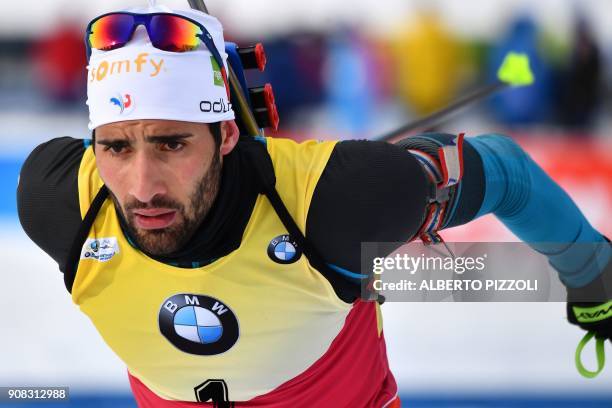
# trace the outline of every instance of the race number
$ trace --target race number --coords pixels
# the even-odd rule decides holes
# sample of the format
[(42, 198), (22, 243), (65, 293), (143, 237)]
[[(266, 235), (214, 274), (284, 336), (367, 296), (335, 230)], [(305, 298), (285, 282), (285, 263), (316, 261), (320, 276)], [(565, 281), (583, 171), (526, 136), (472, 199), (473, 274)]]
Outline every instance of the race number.
[(229, 400), (227, 383), (222, 379), (210, 379), (194, 388), (197, 401), (202, 402), (212, 401), (214, 408), (234, 408), (234, 403)]

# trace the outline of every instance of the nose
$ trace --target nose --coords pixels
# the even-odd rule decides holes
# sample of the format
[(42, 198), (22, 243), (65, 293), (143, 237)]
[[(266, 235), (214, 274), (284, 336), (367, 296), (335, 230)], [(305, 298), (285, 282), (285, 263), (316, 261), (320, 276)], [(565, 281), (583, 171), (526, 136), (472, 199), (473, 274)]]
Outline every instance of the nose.
[(166, 184), (162, 174), (162, 170), (160, 164), (156, 162), (155, 157), (144, 151), (141, 151), (135, 154), (128, 172), (129, 172), (130, 184), (129, 194), (141, 202), (146, 203), (150, 201), (157, 195), (165, 195), (167, 192)]

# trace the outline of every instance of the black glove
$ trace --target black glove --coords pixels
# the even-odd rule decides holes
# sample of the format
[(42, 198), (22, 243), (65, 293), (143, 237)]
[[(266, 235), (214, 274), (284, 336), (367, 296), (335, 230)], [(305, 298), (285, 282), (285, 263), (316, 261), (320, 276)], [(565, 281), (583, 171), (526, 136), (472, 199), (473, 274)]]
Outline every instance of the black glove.
[[(606, 339), (612, 341), (612, 259), (597, 279), (585, 287), (579, 288), (568, 288), (567, 316), (570, 323), (577, 325), (588, 332), (578, 346), (575, 357), (578, 370), (584, 377), (591, 378), (596, 376), (602, 371), (605, 361), (604, 343)], [(581, 363), (581, 352), (585, 346), (594, 336), (596, 340), (596, 346), (598, 366), (598, 370), (594, 372), (587, 370)]]

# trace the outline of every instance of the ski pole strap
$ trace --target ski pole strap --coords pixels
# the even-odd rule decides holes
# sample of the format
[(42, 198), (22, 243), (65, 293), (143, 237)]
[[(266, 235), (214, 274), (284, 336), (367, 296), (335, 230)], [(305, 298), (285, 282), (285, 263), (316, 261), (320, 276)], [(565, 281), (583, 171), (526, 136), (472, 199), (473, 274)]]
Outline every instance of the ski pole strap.
[(586, 334), (579, 343), (575, 355), (575, 362), (577, 369), (581, 375), (587, 378), (594, 378), (599, 375), (603, 369), (605, 365), (605, 352), (604, 348), (605, 338), (596, 338), (596, 345), (597, 371), (591, 371), (585, 368), (582, 362), (581, 355), (584, 348), (589, 341), (595, 336), (595, 332), (590, 331)]
[(447, 188), (457, 184), (463, 178), (463, 145), (465, 134), (461, 133), (449, 143), (441, 146), (440, 145), (438, 152), (443, 175), (442, 180), (438, 186), (440, 188)]
[(406, 138), (396, 144), (410, 152), (421, 165), (430, 181), (431, 188), (427, 210), (424, 221), (416, 235), (425, 245), (437, 244), (444, 242), (438, 231), (443, 229), (445, 221), (447, 221), (446, 214), (456, 202), (454, 198), (457, 187), (463, 176), (463, 145), (465, 133), (457, 135), (448, 135), (444, 138), (436, 138), (434, 134), (424, 134)]

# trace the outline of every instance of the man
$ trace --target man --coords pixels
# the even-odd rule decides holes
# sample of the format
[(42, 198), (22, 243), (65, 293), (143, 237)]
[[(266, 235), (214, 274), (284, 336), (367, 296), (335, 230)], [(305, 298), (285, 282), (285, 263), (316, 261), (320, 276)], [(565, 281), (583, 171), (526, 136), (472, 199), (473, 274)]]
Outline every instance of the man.
[[(88, 101), (93, 142), (69, 138), (54, 139), (37, 147), (23, 165), (18, 192), (20, 220), (29, 237), (58, 262), (74, 302), (86, 313), (109, 346), (127, 365), (133, 394), (141, 407), (185, 407), (211, 399), (216, 406), (241, 406), (280, 407), (399, 407), (396, 384), (388, 365), (378, 303), (359, 299), (360, 244), (373, 241), (404, 242), (417, 238), (436, 242), (439, 230), (467, 222), (492, 211), (522, 239), (529, 242), (555, 241), (567, 244), (550, 258), (568, 287), (604, 287), (600, 280), (609, 278), (610, 245), (604, 244), (589, 252), (575, 250), (575, 243), (605, 243), (604, 238), (590, 226), (566, 194), (509, 138), (492, 135), (464, 140), (461, 136), (431, 134), (408, 138), (396, 145), (363, 141), (297, 143), (278, 139), (252, 139), (239, 135), (232, 109), (202, 109), (203, 105), (229, 106), (224, 60), (216, 63), (224, 44), (219, 21), (196, 11), (176, 11), (155, 7), (99, 17), (88, 28), (88, 45), (92, 48), (88, 69)], [(171, 38), (171, 25), (198, 32), (210, 33), (197, 48), (188, 46), (193, 37)], [(598, 336), (606, 336), (607, 320), (595, 323)], [(562, 268), (569, 257), (574, 261), (570, 267)]]

